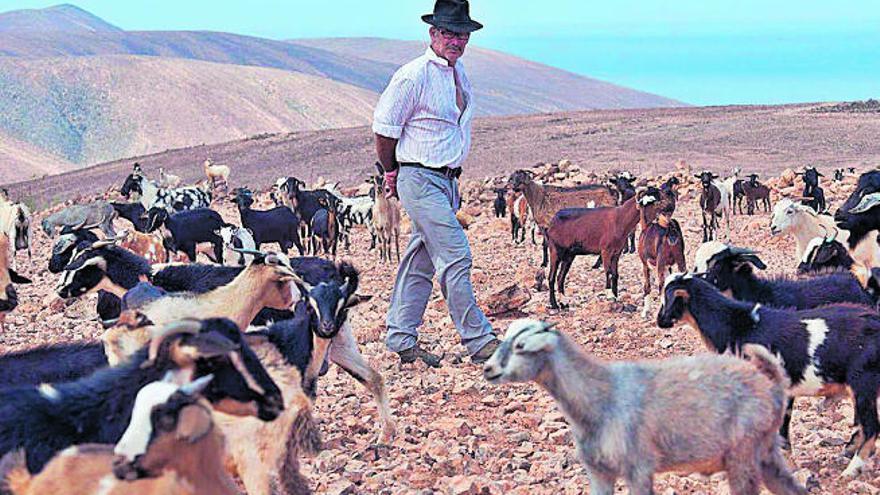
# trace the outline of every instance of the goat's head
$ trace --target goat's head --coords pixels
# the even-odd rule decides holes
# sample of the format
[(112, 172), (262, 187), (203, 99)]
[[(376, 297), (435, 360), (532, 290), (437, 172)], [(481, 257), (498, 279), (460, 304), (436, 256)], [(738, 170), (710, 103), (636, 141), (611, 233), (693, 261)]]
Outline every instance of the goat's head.
[(546, 368), (559, 341), (562, 337), (557, 331), (553, 330), (553, 324), (533, 319), (521, 319), (513, 322), (507, 330), (504, 340), (486, 363), (483, 370), (484, 378), (491, 383), (525, 382), (537, 379)]
[(861, 175), (858, 181), (856, 188), (834, 215), (834, 217), (840, 227), (844, 229), (851, 230), (859, 220), (865, 219), (872, 215), (878, 215), (878, 210), (873, 209), (880, 204), (880, 171), (871, 171)]
[(712, 172), (708, 171), (704, 171), (699, 174), (695, 174), (695, 177), (700, 180), (701, 183), (704, 188), (708, 188), (712, 183), (713, 179), (718, 179), (719, 177), (718, 175)]
[(81, 296), (101, 288), (108, 279), (108, 269), (107, 252), (116, 242), (111, 239), (94, 242), (91, 246), (79, 250), (75, 248), (69, 264), (65, 267), (56, 290), (61, 298), (67, 299)]
[(147, 358), (142, 367), (154, 366), (176, 368), (179, 376), (201, 376), (212, 374), (214, 378), (204, 394), (216, 410), (236, 416), (255, 416), (264, 421), (270, 421), (276, 418), (284, 408), (281, 392), (246, 341), (236, 324), (225, 318), (211, 318), (200, 321), (191, 319), (174, 322), (164, 326), (151, 338)]
[(144, 179), (140, 172), (139, 166), (136, 163), (137, 170), (126, 178), (120, 191), (125, 198), (129, 198), (132, 193), (139, 195), (143, 195), (143, 187), (142, 182)]
[(296, 283), (303, 297), (308, 299), (308, 303), (317, 316), (318, 324), (315, 333), (319, 338), (330, 339), (336, 336), (348, 318), (348, 310), (360, 303), (369, 300), (372, 296), (361, 296), (356, 293), (359, 282), (359, 275), (357, 270), (350, 264), (344, 262), (337, 265), (337, 271), (342, 282), (334, 278), (323, 280), (314, 285), (309, 284), (301, 279)]
[(797, 268), (798, 273), (808, 273), (820, 271), (824, 269), (845, 268), (852, 266), (853, 260), (848, 251), (840, 242), (835, 240), (838, 231), (836, 231), (829, 237), (816, 237), (811, 240), (804, 251), (801, 261)]
[(753, 187), (757, 187), (758, 183), (757, 181), (758, 177), (758, 174), (749, 174), (747, 176), (749, 180), (748, 183)]
[(250, 208), (254, 203), (253, 193), (249, 189), (242, 187), (236, 188), (233, 192), (233, 201), (237, 206), (241, 210)]
[(210, 409), (201, 398), (201, 394), (213, 379), (213, 375), (207, 375), (180, 387), (171, 381), (157, 381), (144, 386), (136, 396), (129, 425), (114, 449), (113, 471), (118, 479), (130, 481), (141, 478), (158, 477), (168, 466), (185, 459), (202, 457), (198, 455), (182, 455), (204, 440), (214, 427)]
[(696, 267), (695, 271), (700, 274), (700, 277), (712, 284), (722, 291), (730, 290), (736, 277), (751, 276), (753, 268), (766, 269), (766, 266), (755, 251), (728, 245), (715, 241), (711, 241), (702, 245), (697, 251), (695, 263)]
[(662, 303), (657, 316), (657, 325), (661, 328), (671, 328), (677, 322), (685, 322), (693, 324), (694, 319), (690, 312), (690, 302), (706, 282), (692, 274), (675, 273), (668, 276), (664, 282), (663, 297)]
[(146, 211), (144, 215), (146, 218), (146, 232), (153, 232), (157, 230), (167, 222), (170, 216), (168, 212), (164, 208), (158, 207), (153, 207)]
[(771, 217), (770, 231), (772, 235), (777, 235), (784, 232), (797, 230), (804, 223), (804, 215), (815, 217), (816, 213), (812, 208), (793, 201), (789, 198), (782, 198), (774, 205)]
[(526, 185), (534, 181), (534, 176), (533, 172), (526, 170), (516, 170), (510, 177), (508, 181), (508, 185), (516, 192), (522, 192)]
[(78, 248), (81, 250), (98, 241), (98, 237), (90, 231), (78, 230), (73, 232), (62, 234), (53, 246), (52, 252), (48, 268), (51, 273), (59, 273), (73, 260), (74, 251)]

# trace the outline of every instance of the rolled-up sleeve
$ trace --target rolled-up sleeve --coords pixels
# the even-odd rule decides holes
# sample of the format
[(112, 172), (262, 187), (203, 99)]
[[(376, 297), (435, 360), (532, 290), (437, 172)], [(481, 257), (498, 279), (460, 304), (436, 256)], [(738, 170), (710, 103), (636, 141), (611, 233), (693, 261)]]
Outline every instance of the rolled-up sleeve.
[(374, 111), (372, 129), (374, 133), (391, 138), (399, 139), (403, 131), (404, 125), (415, 109), (417, 98), (415, 84), (411, 79), (396, 74), (381, 95)]

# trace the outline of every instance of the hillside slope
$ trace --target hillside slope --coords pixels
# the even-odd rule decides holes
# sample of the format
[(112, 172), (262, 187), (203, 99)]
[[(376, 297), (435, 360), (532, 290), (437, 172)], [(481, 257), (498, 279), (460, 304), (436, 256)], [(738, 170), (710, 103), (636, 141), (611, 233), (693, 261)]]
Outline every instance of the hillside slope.
[(0, 59), (0, 115), (0, 129), (73, 162), (94, 163), (201, 143), (217, 143), (267, 132), (286, 132), (296, 129), (318, 129), (363, 125), (369, 122), (376, 95), (365, 90), (314, 76), (272, 69), (152, 57), (106, 56), (30, 60), (10, 58)]
[(0, 132), (0, 184), (4, 184), (26, 180), (46, 175), (52, 175), (75, 169), (76, 165), (60, 158), (30, 144)]
[[(475, 121), (472, 151), (465, 165), (465, 177), (488, 177), (507, 174), (516, 169), (566, 158), (588, 170), (627, 169), (642, 177), (669, 171), (679, 159), (684, 159), (696, 170), (707, 168), (726, 175), (734, 167), (765, 176), (791, 166), (817, 165), (829, 178), (831, 167), (877, 167), (880, 154), (880, 113), (814, 113), (817, 104), (783, 106), (752, 106), (573, 112), (544, 115), (480, 118)], [(136, 159), (153, 175), (162, 165), (191, 184), (204, 177), (200, 164), (207, 156), (232, 167), (231, 185), (266, 188), (279, 176), (293, 175), (311, 183), (320, 176), (349, 185), (360, 183), (372, 172), (375, 155), (372, 132), (366, 127), (274, 135), (207, 146), (195, 146), (147, 156), (129, 158), (77, 171), (11, 186), (21, 197), (30, 197), (38, 204), (119, 187)]]
[(31, 9), (10, 11), (5, 13), (0, 13), (0, 33), (53, 32), (66, 32), (70, 33), (79, 32), (106, 33), (119, 32), (119, 28), (80, 8), (69, 4), (63, 4), (43, 9)]

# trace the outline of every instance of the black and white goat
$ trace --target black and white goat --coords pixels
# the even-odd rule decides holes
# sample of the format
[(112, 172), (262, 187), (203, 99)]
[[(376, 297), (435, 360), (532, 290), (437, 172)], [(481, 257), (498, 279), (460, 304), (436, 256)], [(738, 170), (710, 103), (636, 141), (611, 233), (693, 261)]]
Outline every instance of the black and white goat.
[(249, 250), (256, 250), (256, 244), (254, 240), (253, 233), (247, 228), (228, 225), (223, 227), (215, 233), (221, 237), (223, 241), (224, 251), (223, 259), (226, 266), (244, 266), (253, 261), (253, 255), (243, 252)]
[(72, 382), (14, 387), (0, 390), (0, 456), (17, 449), (24, 449), (27, 456), (27, 468), (33, 473), (38, 472), (55, 453), (77, 443), (115, 443), (120, 439), (129, 422), (136, 393), (145, 385), (161, 379), (170, 371), (182, 381), (213, 373), (214, 378), (204, 394), (216, 409), (239, 415), (254, 415), (267, 422), (279, 416), (283, 406), (281, 393), (234, 324), (228, 320), (181, 321), (165, 327), (151, 341), (149, 348), (142, 349), (121, 366), (105, 368)]
[(880, 201), (880, 171), (871, 171), (860, 175), (856, 188), (834, 215), (834, 219), (840, 228), (849, 231), (850, 235), (846, 242), (850, 253), (854, 260), (869, 269), (880, 267), (880, 246), (877, 241), (880, 231)]
[[(877, 414), (877, 400), (880, 385), (880, 315), (870, 308), (853, 304), (835, 304), (809, 310), (775, 309), (757, 303), (734, 301), (724, 296), (716, 287), (699, 277), (677, 274), (669, 277), (665, 285), (663, 305), (658, 314), (657, 323), (660, 328), (671, 328), (677, 321), (688, 324), (698, 332), (709, 349), (719, 353), (739, 353), (746, 344), (760, 344), (779, 356), (791, 381), (790, 394), (794, 396), (838, 396), (848, 388), (855, 398), (856, 420), (861, 429), (851, 440), (846, 451), (854, 454), (842, 476), (856, 476), (873, 451), (880, 426)], [(780, 434), (788, 440), (791, 404)]]
[(128, 176), (122, 186), (121, 191), (124, 197), (129, 198), (132, 193), (136, 193), (140, 196), (138, 200), (147, 211), (154, 207), (163, 209), (170, 214), (179, 211), (209, 207), (212, 199), (212, 193), (197, 186), (190, 186), (173, 189), (162, 188), (136, 171)]
[(765, 279), (757, 277), (752, 270), (756, 268), (762, 270), (767, 267), (754, 251), (728, 245), (716, 241), (701, 245), (696, 255), (696, 271), (703, 278), (734, 299), (759, 303), (780, 308), (809, 309), (832, 303), (851, 303), (875, 306), (876, 298), (867, 292), (864, 285), (852, 273), (834, 273), (803, 279), (792, 279), (781, 277)]
[(798, 274), (811, 274), (826, 273), (838, 271), (851, 271), (855, 263), (854, 259), (850, 255), (846, 247), (840, 242), (835, 239), (837, 235), (836, 229), (835, 232), (831, 237), (816, 237), (810, 241), (807, 245), (802, 258), (797, 268)]

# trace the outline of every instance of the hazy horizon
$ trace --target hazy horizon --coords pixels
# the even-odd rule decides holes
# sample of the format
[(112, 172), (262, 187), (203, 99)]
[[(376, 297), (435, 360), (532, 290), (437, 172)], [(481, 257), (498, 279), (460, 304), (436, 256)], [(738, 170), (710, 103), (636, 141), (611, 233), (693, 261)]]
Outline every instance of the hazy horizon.
[[(746, 0), (730, 6), (711, 5), (693, 0), (680, 0), (673, 5), (655, 0), (624, 0), (612, 5), (572, 0), (550, 0), (511, 7), (512, 2), (500, 0), (472, 0), (472, 16), (487, 26), (472, 37), (473, 45), (500, 51), (587, 76), (697, 105), (770, 104), (880, 98), (880, 56), (880, 10), (868, 1), (828, 2), (783, 0), (767, 5), (757, 0)], [(325, 9), (301, 9), (301, 3), (270, 0), (227, 2), (220, 8), (203, 0), (135, 2), (113, 2), (106, 0), (84, 0), (73, 4), (125, 30), (212, 30), (277, 39), (362, 36), (425, 41), (427, 27), (418, 17), (431, 10), (434, 1), (388, 0), (379, 7), (356, 0), (338, 0)], [(0, 11), (49, 7), (59, 2), (35, 0), (0, 1)]]

